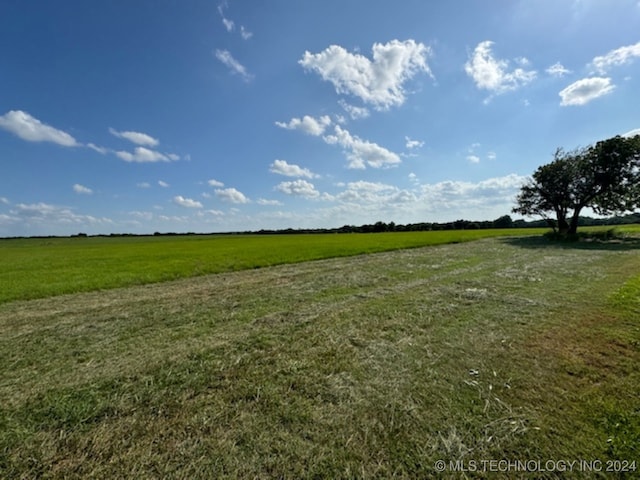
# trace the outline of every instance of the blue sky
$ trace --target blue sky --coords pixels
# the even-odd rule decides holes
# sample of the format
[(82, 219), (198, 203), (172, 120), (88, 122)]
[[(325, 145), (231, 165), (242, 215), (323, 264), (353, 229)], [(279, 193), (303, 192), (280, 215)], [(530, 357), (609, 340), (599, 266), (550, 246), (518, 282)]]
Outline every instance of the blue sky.
[(225, 1), (116, 0), (4, 1), (0, 8), (0, 236), (168, 232), (209, 232), (283, 228), (336, 227), (381, 221), (401, 223), (493, 219), (509, 213), (520, 185), (539, 165), (549, 162), (557, 146), (569, 149), (640, 129), (640, 0), (468, 0), (444, 1), (313, 0)]

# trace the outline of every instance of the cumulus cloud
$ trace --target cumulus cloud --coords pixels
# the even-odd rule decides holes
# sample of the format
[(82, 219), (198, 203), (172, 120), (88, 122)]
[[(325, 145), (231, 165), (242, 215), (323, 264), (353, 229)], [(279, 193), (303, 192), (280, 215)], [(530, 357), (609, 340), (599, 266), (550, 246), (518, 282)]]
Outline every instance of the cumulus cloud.
[(277, 174), (292, 177), (316, 178), (319, 176), (306, 168), (303, 168), (297, 165), (288, 163), (284, 160), (275, 160), (270, 166), (270, 171)]
[(612, 67), (623, 65), (630, 63), (636, 58), (640, 57), (640, 42), (635, 44), (621, 47), (613, 50), (602, 56), (595, 57), (591, 63), (591, 67), (598, 73), (602, 75), (606, 74)]
[(160, 187), (167, 188), (170, 186), (167, 182), (160, 180), (157, 182)]
[(363, 140), (356, 136), (352, 136), (349, 131), (336, 125), (334, 131), (334, 135), (329, 135), (324, 137), (325, 142), (332, 145), (336, 144), (341, 146), (345, 149), (349, 162), (348, 167), (354, 169), (364, 169), (368, 165), (374, 168), (390, 167), (401, 163), (400, 157), (395, 153), (388, 150), (374, 143)]
[(80, 184), (74, 184), (73, 187), (74, 192), (81, 194), (91, 195), (93, 192), (93, 190), (87, 187)]
[(446, 210), (467, 211), (472, 208), (486, 208), (496, 205), (503, 205), (510, 206), (521, 187), (528, 178), (514, 174), (501, 177), (491, 178), (477, 183), (461, 181), (445, 181), (434, 184), (426, 184), (421, 187), (422, 192), (421, 199), (427, 206), (429, 211), (442, 211)]
[(150, 183), (146, 182), (141, 182), (136, 184), (137, 187), (140, 188), (146, 189), (151, 187)]
[(215, 179), (211, 179), (207, 182), (209, 186), (216, 187), (220, 187), (224, 186), (224, 183), (219, 181)]
[(403, 41), (393, 40), (385, 44), (375, 43), (372, 48), (373, 60), (359, 54), (350, 53), (341, 46), (332, 45), (320, 53), (314, 54), (306, 51), (299, 63), (304, 69), (318, 73), (323, 79), (332, 83), (338, 94), (346, 94), (358, 97), (378, 110), (385, 110), (393, 106), (403, 105), (406, 98), (405, 83), (421, 71), (432, 75), (426, 60), (431, 53), (430, 48), (413, 40)]
[(322, 135), (328, 126), (331, 125), (331, 120), (329, 116), (322, 116), (317, 119), (306, 114), (302, 119), (296, 118), (292, 118), (288, 123), (282, 122), (274, 122), (278, 127), (290, 130), (299, 130), (305, 133), (316, 136)]
[(282, 182), (274, 188), (276, 190), (286, 194), (306, 198), (316, 198), (320, 196), (320, 192), (318, 192), (313, 184), (305, 180), (298, 180), (286, 182)]
[(155, 147), (159, 145), (159, 140), (147, 134), (139, 132), (131, 131), (117, 131), (113, 128), (109, 128), (109, 132), (113, 135), (119, 138), (125, 139), (129, 141), (138, 145), (151, 147)]
[(70, 147), (74, 147), (79, 145), (77, 141), (69, 134), (43, 123), (28, 113), (20, 110), (12, 110), (1, 116), (0, 117), (0, 127), (10, 132), (24, 140), (32, 142), (51, 142), (63, 146)]
[[(479, 89), (487, 90), (495, 94), (501, 94), (505, 92), (515, 90), (529, 83), (535, 79), (537, 74), (536, 70), (526, 70), (522, 68), (509, 69), (509, 60), (497, 59), (493, 56), (492, 49), (493, 41), (483, 41), (476, 47), (472, 56), (465, 64), (465, 72), (472, 78)], [(526, 66), (529, 62), (522, 58), (517, 61), (521, 66)]]
[(221, 62), (234, 74), (238, 74), (245, 82), (249, 82), (253, 77), (241, 63), (236, 60), (228, 50), (224, 50), (216, 49), (215, 54), (216, 58)]
[(222, 200), (225, 201), (236, 204), (244, 204), (249, 203), (249, 199), (241, 192), (234, 188), (228, 188), (224, 189), (215, 189), (215, 195)]
[(168, 162), (180, 159), (177, 155), (170, 154), (168, 155), (143, 147), (136, 147), (133, 153), (125, 151), (116, 151), (115, 154), (118, 158), (128, 162), (143, 163)]
[(476, 156), (478, 155), (469, 155), (465, 158), (471, 163), (475, 163), (474, 164), (480, 163), (480, 157)]
[(201, 202), (178, 195), (173, 198), (173, 202), (178, 205), (187, 208), (202, 208), (203, 206)]
[(556, 62), (556, 63), (552, 65), (545, 70), (549, 75), (556, 77), (562, 77), (570, 73), (571, 73), (571, 71), (565, 68), (560, 62)]
[(593, 100), (607, 94), (611, 93), (615, 88), (610, 78), (594, 77), (579, 80), (573, 83), (558, 93), (561, 98), (560, 106), (584, 105)]

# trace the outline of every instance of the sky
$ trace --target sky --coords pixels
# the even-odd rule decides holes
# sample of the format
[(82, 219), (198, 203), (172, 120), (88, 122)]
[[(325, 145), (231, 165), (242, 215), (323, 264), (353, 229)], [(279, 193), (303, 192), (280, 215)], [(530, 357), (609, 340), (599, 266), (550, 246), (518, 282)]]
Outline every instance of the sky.
[(550, 162), (557, 148), (573, 149), (618, 135), (640, 133), (640, 0), (225, 0), (29, 0), (0, 0), (0, 236), (176, 232), (218, 232), (292, 228), (327, 228), (380, 222), (408, 223), (495, 219), (510, 212), (520, 187), (538, 166)]

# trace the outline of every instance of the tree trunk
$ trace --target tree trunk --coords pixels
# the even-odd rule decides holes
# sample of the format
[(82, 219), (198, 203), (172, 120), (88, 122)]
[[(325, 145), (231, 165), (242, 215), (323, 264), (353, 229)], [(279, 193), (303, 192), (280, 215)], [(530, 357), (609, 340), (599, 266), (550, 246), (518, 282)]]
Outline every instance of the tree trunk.
[(575, 235), (577, 232), (579, 217), (580, 210), (576, 209), (571, 219), (571, 222), (567, 233), (570, 235)]
[(566, 219), (565, 213), (563, 212), (558, 211), (557, 214), (557, 223), (558, 231), (560, 235), (565, 235), (569, 233), (570, 227)]

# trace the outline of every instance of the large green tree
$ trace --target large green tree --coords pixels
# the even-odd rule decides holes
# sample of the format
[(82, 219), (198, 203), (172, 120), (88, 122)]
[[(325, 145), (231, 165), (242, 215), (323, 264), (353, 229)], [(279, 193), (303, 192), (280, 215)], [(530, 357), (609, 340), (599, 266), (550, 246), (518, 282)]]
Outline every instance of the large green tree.
[(633, 137), (624, 137), (618, 136), (599, 142), (594, 145), (567, 152), (561, 149), (557, 150), (551, 163), (539, 167), (528, 181), (521, 189), (512, 212), (528, 216), (538, 215), (548, 220), (551, 225), (563, 234), (573, 234), (577, 232), (579, 216), (583, 208), (590, 208), (598, 214), (606, 215), (633, 211), (640, 206), (640, 135)]

